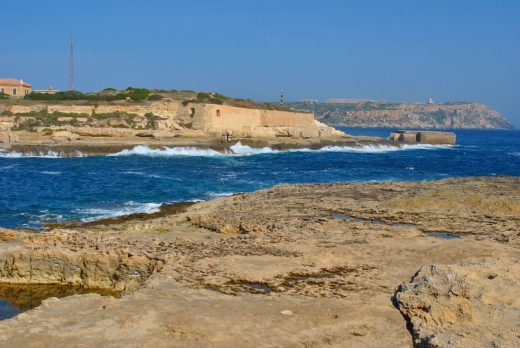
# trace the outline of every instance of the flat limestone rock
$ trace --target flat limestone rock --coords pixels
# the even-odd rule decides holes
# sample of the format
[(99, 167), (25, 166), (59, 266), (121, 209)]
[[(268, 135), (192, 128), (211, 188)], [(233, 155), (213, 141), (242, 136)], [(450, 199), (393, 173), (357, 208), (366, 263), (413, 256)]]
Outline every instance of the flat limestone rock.
[[(397, 286), (410, 280), (423, 265), (439, 264), (456, 266), (437, 266), (435, 274), (448, 267), (446, 283), (441, 276), (433, 293), (444, 294), (453, 277), (456, 285), (451, 287), (455, 305), (460, 303), (461, 313), (435, 306), (436, 297), (425, 290), (420, 294), (443, 319), (437, 330), (446, 322), (461, 334), (442, 346), (486, 346), (486, 342), (505, 342), (504, 346), (518, 346), (510, 334), (519, 320), (510, 308), (517, 307), (518, 282), (511, 276), (519, 273), (513, 261), (519, 259), (520, 177), (483, 177), (450, 179), (428, 182), (403, 182), (287, 185), (190, 204), (147, 217), (143, 215), (84, 225), (57, 225), (41, 231), (16, 230), (16, 237), (0, 241), (0, 282), (22, 284), (64, 284), (124, 292), (119, 299), (94, 295), (79, 295), (47, 300), (39, 307), (0, 322), (0, 347), (385, 347), (412, 347), (412, 338), (405, 319), (392, 300)], [(483, 326), (487, 315), (479, 301), (496, 311), (490, 325)], [(399, 295), (402, 303), (414, 303), (414, 286), (410, 285), (409, 296)], [(499, 261), (467, 263), (469, 259), (487, 258), (492, 256)], [(441, 237), (448, 232), (457, 233), (459, 238), (448, 239)], [(473, 332), (482, 332), (485, 339), (472, 338)], [(482, 285), (498, 283), (490, 292)], [(419, 304), (413, 313), (422, 313)], [(471, 313), (471, 322), (464, 321)]]
[(395, 301), (401, 312), (410, 323), (415, 346), (423, 347), (520, 347), (520, 265), (520, 261), (511, 257), (494, 258), (470, 259), (451, 265), (436, 265), (424, 266), (414, 277), (411, 282), (402, 284), (396, 292)]

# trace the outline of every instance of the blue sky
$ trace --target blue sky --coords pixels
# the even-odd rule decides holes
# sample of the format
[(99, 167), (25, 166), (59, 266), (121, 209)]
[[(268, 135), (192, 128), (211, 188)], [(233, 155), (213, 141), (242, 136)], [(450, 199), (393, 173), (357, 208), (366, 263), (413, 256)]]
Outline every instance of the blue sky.
[(0, 77), (23, 78), (37, 88), (53, 87), (67, 89), (69, 36), (73, 35), (76, 42), (76, 88), (88, 91), (111, 87), (122, 88), (130, 86), (215, 91), (232, 96), (266, 101), (277, 100), (280, 89), (285, 89), (287, 100), (343, 98), (366, 98), (399, 101), (426, 101), (429, 96), (438, 101), (476, 101), (485, 103), (502, 113), (520, 127), (520, 1), (512, 0), (391, 1), (289, 0), (154, 1), (118, 0), (58, 0), (46, 1), (1, 1), (4, 32), (0, 37)]

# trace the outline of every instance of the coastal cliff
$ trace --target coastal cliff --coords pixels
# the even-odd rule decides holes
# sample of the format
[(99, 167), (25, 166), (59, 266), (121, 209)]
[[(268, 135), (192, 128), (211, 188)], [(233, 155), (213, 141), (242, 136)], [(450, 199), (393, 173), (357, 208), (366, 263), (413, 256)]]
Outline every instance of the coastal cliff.
[(389, 128), (393, 127), (422, 128), (435, 128), (442, 129), (451, 128), (490, 129), (513, 129), (512, 124), (502, 115), (482, 104), (461, 102), (453, 103), (433, 103), (429, 104), (413, 103), (395, 103), (379, 101), (357, 101), (337, 102), (333, 101), (327, 102), (297, 102), (287, 104), (297, 110), (313, 111), (318, 120), (332, 126), (361, 127), (374, 127)]

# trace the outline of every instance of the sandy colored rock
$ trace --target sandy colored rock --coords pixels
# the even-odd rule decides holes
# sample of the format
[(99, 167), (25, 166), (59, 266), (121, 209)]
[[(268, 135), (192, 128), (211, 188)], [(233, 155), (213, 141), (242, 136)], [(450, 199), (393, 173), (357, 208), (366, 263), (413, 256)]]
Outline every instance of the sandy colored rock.
[(9, 132), (3, 131), (5, 132), (0, 132), (0, 143), (3, 143), (8, 144), (13, 143), (19, 141), (19, 137), (14, 133), (13, 132)]
[(513, 347), (520, 346), (520, 300), (518, 296), (520, 288), (520, 263), (518, 259), (506, 258), (485, 258), (467, 260), (451, 265), (437, 265), (424, 266), (414, 277), (411, 282), (402, 284), (396, 292), (395, 299), (399, 308), (405, 317), (410, 321), (415, 344), (421, 347)]
[[(485, 258), (519, 260), (520, 179), (513, 177), (483, 177), (425, 182), (398, 182), (309, 185), (281, 185), (265, 190), (195, 203), (169, 213), (159, 213), (151, 219), (137, 217), (80, 226), (59, 226), (47, 231), (32, 232), (17, 231), (18, 237), (0, 243), (0, 281), (24, 284), (33, 282), (62, 283), (125, 290), (121, 299), (88, 295), (45, 300), (40, 307), (0, 323), (0, 346), (47, 347), (96, 346), (167, 347), (279, 347), (382, 347), (411, 347), (413, 342), (405, 318), (391, 301), (399, 284), (408, 283), (421, 267), (428, 265), (451, 265)], [(505, 299), (516, 289), (516, 283), (504, 281), (498, 294)], [(507, 313), (518, 304), (510, 300), (496, 303)], [(447, 239), (439, 238), (440, 232), (456, 234), (461, 238)], [(460, 327), (474, 328), (461, 319)], [(494, 266), (485, 264), (480, 268), (492, 270)], [(466, 283), (471, 285), (472, 279), (468, 274)]]
[(173, 138), (177, 136), (175, 132), (167, 130), (161, 130), (157, 131), (150, 131), (137, 133), (136, 136), (141, 137), (147, 137), (155, 139), (164, 139)]
[(0, 240), (8, 240), (16, 237), (16, 232), (12, 230), (3, 228), (0, 228)]
[(117, 137), (132, 136), (136, 133), (134, 130), (119, 128), (104, 128), (82, 127), (71, 127), (71, 131), (82, 136), (101, 137)]
[(70, 131), (64, 130), (62, 131), (54, 131), (52, 134), (51, 139), (57, 142), (63, 142), (80, 140), (81, 138), (79, 134), (73, 133)]

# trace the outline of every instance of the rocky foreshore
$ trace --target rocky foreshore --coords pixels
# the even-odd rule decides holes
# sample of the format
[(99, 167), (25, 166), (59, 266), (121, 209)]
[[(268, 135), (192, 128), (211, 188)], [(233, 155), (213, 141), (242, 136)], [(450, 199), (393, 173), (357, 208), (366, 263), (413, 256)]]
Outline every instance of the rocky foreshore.
[(371, 146), (399, 146), (393, 142), (377, 137), (341, 135), (334, 137), (311, 138), (275, 137), (232, 137), (224, 140), (220, 137), (207, 134), (196, 136), (183, 136), (167, 138), (159, 138), (135, 136), (88, 136), (74, 137), (75, 133), (67, 132), (68, 139), (57, 139), (52, 136), (27, 132), (15, 132), (16, 141), (11, 143), (0, 143), (0, 152), (31, 156), (39, 156), (54, 155), (64, 157), (91, 156), (113, 154), (125, 150), (130, 150), (137, 146), (146, 146), (153, 149), (188, 147), (198, 149), (210, 149), (223, 153), (231, 151), (232, 146), (238, 143), (256, 149), (267, 147), (280, 151), (295, 149), (318, 149), (328, 146), (362, 147), (366, 145)]
[(399, 182), (277, 186), (271, 189), (168, 209), (150, 219), (122, 219), (81, 226), (58, 227), (42, 231), (0, 230), (0, 280), (5, 283), (29, 284), (34, 283), (61, 284), (123, 291), (121, 299), (92, 294), (45, 300), (41, 306), (0, 323), (0, 346), (41, 347), (172, 347), (256, 347), (260, 346), (309, 347), (407, 347), (519, 346), (520, 312), (517, 297), (520, 281), (519, 259), (520, 237), (520, 179), (516, 177), (479, 177), (428, 182)]

